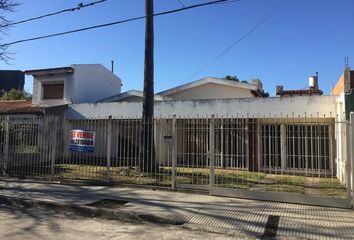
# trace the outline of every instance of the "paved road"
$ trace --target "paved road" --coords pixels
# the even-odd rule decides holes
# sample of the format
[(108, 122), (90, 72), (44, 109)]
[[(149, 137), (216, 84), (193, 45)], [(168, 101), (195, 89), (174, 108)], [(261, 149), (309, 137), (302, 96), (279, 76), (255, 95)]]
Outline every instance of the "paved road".
[(85, 204), (105, 198), (116, 198), (129, 201), (120, 209), (124, 211), (130, 211), (170, 217), (182, 220), (185, 222), (202, 226), (211, 226), (222, 229), (229, 229), (251, 233), (256, 236), (262, 236), (271, 217), (278, 217), (277, 236), (283, 236), (308, 239), (354, 239), (354, 211), (349, 209), (343, 209), (271, 202), (219, 197), (197, 194), (160, 191), (156, 190), (128, 187), (86, 186), (20, 182), (0, 181), (0, 195), (4, 196), (51, 201), (67, 204)]
[(149, 240), (156, 239), (199, 239), (203, 240), (210, 239), (216, 240), (221, 239), (246, 239), (250, 238), (240, 235), (240, 237), (228, 236), (221, 234), (217, 234), (198, 231), (191, 231), (179, 226), (161, 226), (149, 224), (141, 224), (141, 225), (116, 221), (85, 218), (74, 216), (70, 214), (66, 215), (27, 209), (0, 206), (0, 239), (13, 240), (20, 240), (24, 239), (28, 240), (49, 239), (47, 240), (56, 239), (61, 240), (65, 239), (76, 240), (83, 239), (87, 240), (114, 239), (122, 239), (126, 240), (145, 239)]

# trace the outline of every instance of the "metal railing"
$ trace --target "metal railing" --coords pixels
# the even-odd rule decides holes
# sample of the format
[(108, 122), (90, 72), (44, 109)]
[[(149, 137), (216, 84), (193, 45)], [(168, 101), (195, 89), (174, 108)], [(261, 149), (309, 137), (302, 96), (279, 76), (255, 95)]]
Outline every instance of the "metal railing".
[[(345, 144), (347, 123), (338, 121), (336, 116), (289, 116), (236, 116), (200, 118), (182, 118), (174, 116), (167, 118), (154, 118), (144, 122), (140, 119), (113, 118), (70, 120), (63, 120), (53, 116), (29, 118), (20, 118), (4, 117), (0, 118), (0, 167), (3, 173), (14, 176), (27, 176), (61, 180), (82, 180), (151, 185), (155, 186), (203, 189), (219, 195), (221, 189), (224, 193), (242, 195), (246, 191), (253, 194), (268, 193), (288, 193), (306, 196), (317, 196), (338, 199), (349, 199), (351, 195), (351, 175), (349, 161), (345, 161), (347, 152), (341, 144)], [(144, 130), (152, 134), (146, 137)], [(84, 146), (86, 141), (93, 146)], [(73, 139), (78, 136), (77, 131), (82, 139)], [(243, 192), (232, 193), (235, 189)], [(84, 139), (87, 134), (92, 139)]]

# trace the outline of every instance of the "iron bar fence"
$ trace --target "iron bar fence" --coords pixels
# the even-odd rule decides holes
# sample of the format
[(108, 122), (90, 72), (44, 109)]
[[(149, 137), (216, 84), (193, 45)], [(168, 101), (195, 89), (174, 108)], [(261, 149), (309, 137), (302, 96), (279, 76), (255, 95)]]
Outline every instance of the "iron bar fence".
[[(352, 135), (347, 139), (353, 128), (349, 123), (338, 121), (338, 116), (304, 116), (218, 116), (187, 118), (172, 116), (168, 118), (155, 117), (144, 122), (139, 118), (132, 119), (107, 117), (98, 119), (63, 120), (56, 116), (34, 117), (29, 118), (8, 116), (0, 117), (0, 168), (3, 174), (25, 177), (36, 177), (66, 181), (75, 180), (83, 180), (159, 186), (177, 188), (190, 188), (210, 190), (219, 189), (226, 191), (239, 190), (257, 193), (267, 192), (278, 193), (289, 193), (307, 196), (316, 196), (339, 199), (349, 199), (351, 196), (353, 164), (349, 164), (352, 157)], [(142, 130), (144, 125), (148, 125), (153, 136), (149, 138), (144, 137)], [(145, 162), (144, 154), (151, 154), (155, 161)], [(143, 144), (154, 147), (147, 152), (143, 151)], [(154, 141), (153, 145), (145, 141)]]

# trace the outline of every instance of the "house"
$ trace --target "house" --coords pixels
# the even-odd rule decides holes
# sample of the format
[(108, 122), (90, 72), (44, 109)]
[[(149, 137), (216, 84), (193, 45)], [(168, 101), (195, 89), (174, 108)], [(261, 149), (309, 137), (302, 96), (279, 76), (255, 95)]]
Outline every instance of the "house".
[[(24, 148), (21, 144), (9, 149), (12, 155), (5, 154), (12, 164), (3, 168), (8, 172), (21, 172), (27, 162), (16, 161), (23, 159), (25, 154), (41, 166), (46, 174), (66, 178), (102, 180), (122, 182), (130, 182), (133, 178), (141, 184), (160, 184), (166, 186), (210, 190), (212, 194), (227, 196), (239, 196), (274, 200), (291, 199), (285, 201), (304, 201), (328, 203), (330, 195), (316, 190), (307, 192), (307, 189), (321, 189), (327, 182), (338, 184), (336, 199), (339, 205), (349, 206), (348, 199), (340, 199), (350, 190), (350, 150), (347, 146), (350, 136), (346, 117), (347, 105), (352, 105), (347, 100), (352, 92), (350, 85), (347, 92), (343, 89), (336, 95), (324, 95), (318, 86), (316, 79), (311, 79), (309, 88), (304, 90), (281, 90), (277, 97), (263, 97), (264, 91), (260, 81), (241, 82), (214, 78), (206, 78), (160, 92), (155, 95), (154, 119), (142, 120), (142, 93), (138, 91), (130, 91), (103, 97), (95, 102), (76, 103), (65, 105), (63, 117), (57, 111), (55, 116), (42, 117), (28, 127), (17, 128), (13, 121), (4, 121), (25, 136), (27, 129), (34, 129), (35, 140)], [(158, 179), (141, 173), (153, 164), (159, 166)], [(149, 162), (144, 159), (145, 146), (153, 140), (148, 153), (155, 157)], [(55, 75), (68, 75), (72, 74), (73, 68), (54, 70)], [(154, 132), (147, 138), (145, 134), (146, 125)], [(44, 107), (46, 113), (53, 108)], [(27, 148), (36, 150), (28, 154)], [(347, 81), (345, 76), (342, 85), (345, 86)], [(43, 82), (41, 88), (45, 88), (47, 82)], [(47, 72), (45, 78), (53, 76)], [(343, 75), (348, 76), (348, 68)], [(267, 188), (275, 183), (275, 188)], [(87, 172), (82, 176), (79, 172)], [(298, 179), (294, 183), (291, 179)], [(293, 193), (298, 195), (287, 195)]]
[[(245, 81), (240, 82), (235, 80), (230, 80), (221, 78), (207, 77), (202, 79), (198, 80), (156, 93), (155, 96), (155, 101), (172, 100), (190, 100), (223, 99), (248, 98), (262, 97), (264, 93), (262, 82), (260, 80), (256, 79), (249, 82)], [(131, 90), (129, 91), (99, 100), (98, 102), (129, 102), (142, 101), (143, 93), (137, 90)]]
[(338, 96), (345, 93), (349, 93), (354, 87), (354, 71), (352, 71), (349, 67), (345, 67), (345, 69), (343, 73), (340, 77), (336, 84), (332, 89), (331, 91), (331, 95), (336, 95)]
[(34, 77), (33, 84), (33, 93), (32, 104), (35, 106), (42, 106), (47, 107), (70, 104), (88, 103), (92, 103), (105, 97), (120, 93), (121, 89), (121, 79), (119, 78), (101, 64), (75, 64), (68, 67), (29, 70), (25, 71), (25, 75), (31, 75)]
[[(339, 151), (334, 156), (334, 149), (338, 147), (338, 142), (345, 138), (340, 132), (341, 127), (337, 120), (342, 117), (343, 105), (339, 104), (341, 100), (338, 96), (324, 96), (318, 85), (310, 85), (308, 90), (299, 92), (283, 92), (281, 97), (262, 97), (264, 93), (262, 85), (259, 80), (248, 83), (216, 78), (205, 78), (160, 92), (155, 95), (154, 115), (156, 116), (155, 125), (156, 147), (156, 161), (161, 162), (167, 158), (169, 142), (158, 136), (170, 136), (172, 132), (172, 116), (176, 115), (177, 140), (178, 165), (182, 166), (186, 159), (199, 166), (204, 158), (199, 158), (199, 154), (205, 156), (205, 142), (209, 135), (210, 116), (214, 115), (215, 129), (215, 166), (220, 167), (228, 167), (250, 171), (281, 172), (290, 172), (298, 174), (310, 173), (314, 175), (325, 175), (332, 176), (341, 171), (345, 158), (344, 152)], [(96, 103), (73, 104), (68, 107), (67, 118), (73, 121), (81, 119), (99, 119), (103, 116), (110, 116), (121, 121), (125, 119), (137, 120), (141, 118), (142, 110), (142, 93), (137, 91), (129, 91), (103, 100)], [(135, 126), (128, 130), (135, 136), (139, 136), (139, 127)], [(311, 144), (311, 152), (307, 147)]]
[(0, 101), (0, 117), (6, 116), (8, 115), (20, 117), (29, 116), (36, 116), (43, 115), (44, 113), (43, 109), (39, 107), (34, 107), (32, 106), (32, 102), (29, 100), (13, 100), (9, 101)]
[(12, 89), (20, 90), (23, 91), (24, 87), (24, 72), (23, 72), (19, 70), (0, 70), (0, 94), (1, 96), (1, 92), (4, 91), (6, 92)]
[(292, 96), (315, 95), (323, 95), (323, 91), (319, 88), (318, 83), (318, 76), (311, 76), (309, 79), (309, 87), (306, 89), (289, 90), (285, 90), (284, 91), (283, 86), (277, 86), (276, 89), (276, 95), (281, 97), (288, 96)]

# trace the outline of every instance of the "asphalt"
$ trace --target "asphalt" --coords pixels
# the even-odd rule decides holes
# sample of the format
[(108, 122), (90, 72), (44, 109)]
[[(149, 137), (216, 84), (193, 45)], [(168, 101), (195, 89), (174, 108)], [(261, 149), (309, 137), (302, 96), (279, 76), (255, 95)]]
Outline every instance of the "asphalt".
[[(4, 208), (8, 205), (18, 205), (30, 208), (54, 209), (60, 211), (71, 211), (81, 215), (93, 216), (131, 222), (142, 222), (146, 221), (155, 223), (181, 225), (187, 228), (233, 235), (242, 233), (246, 236), (253, 236), (264, 239), (278, 237), (284, 237), (310, 239), (354, 239), (354, 210), (283, 203), (211, 196), (206, 194), (200, 194), (151, 189), (151, 188), (99, 186), (81, 185), (70, 185), (8, 180), (10, 179), (0, 179), (0, 202)], [(93, 206), (92, 204), (103, 199), (113, 199), (123, 203), (119, 208), (107, 208), (100, 206)]]

